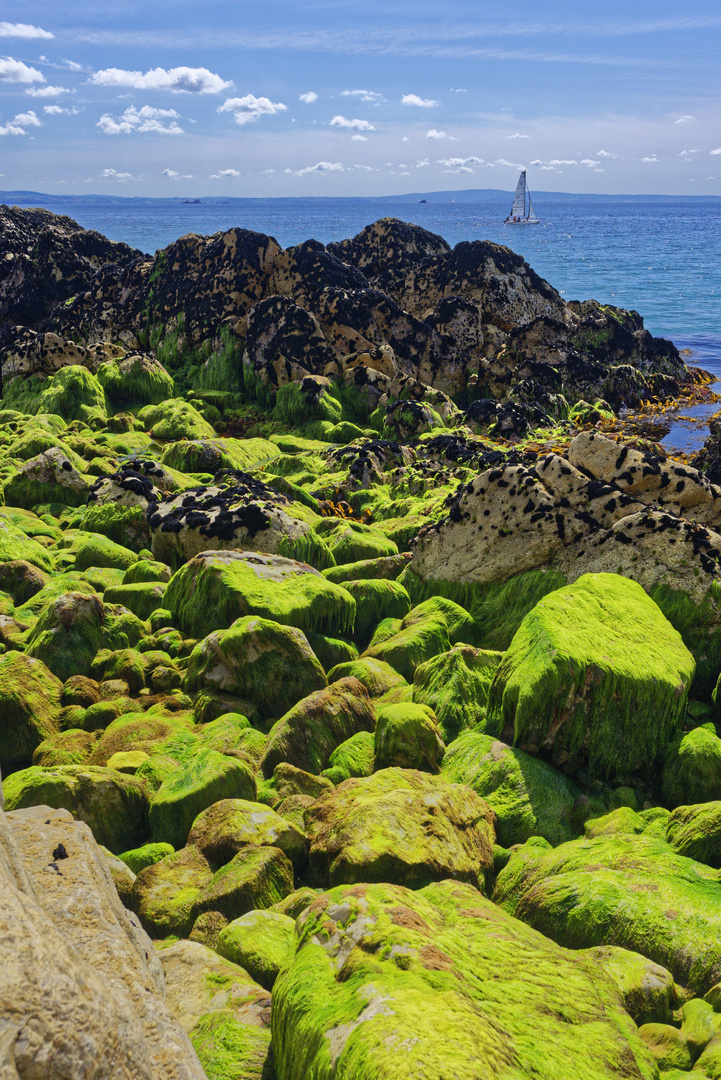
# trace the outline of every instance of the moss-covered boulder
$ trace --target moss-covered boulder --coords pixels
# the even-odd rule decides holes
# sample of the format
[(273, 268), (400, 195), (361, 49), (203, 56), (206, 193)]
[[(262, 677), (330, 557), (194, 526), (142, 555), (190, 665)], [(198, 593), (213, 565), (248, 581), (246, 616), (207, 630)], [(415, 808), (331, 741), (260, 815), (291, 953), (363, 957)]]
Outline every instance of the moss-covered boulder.
[(217, 912), (230, 922), (252, 910), (270, 908), (293, 891), (293, 867), (280, 848), (248, 845), (240, 849), (234, 857), (214, 874), (210, 882), (204, 886), (193, 907), (196, 916), (209, 912)]
[(50, 736), (42, 741), (36, 748), (32, 756), (32, 764), (45, 767), (49, 767), (57, 765), (80, 765), (88, 762), (97, 741), (97, 734), (80, 729), (72, 728)]
[(190, 694), (205, 689), (230, 695), (237, 700), (237, 709), (252, 720), (263, 721), (281, 716), (299, 699), (326, 686), (325, 674), (301, 630), (256, 616), (246, 616), (237, 620), (229, 629), (211, 633), (196, 646), (190, 657), (185, 687)]
[(516, 851), (498, 877), (493, 899), (507, 911), (566, 947), (583, 949), (599, 945), (616, 945), (637, 952), (668, 969), (677, 982), (698, 996), (721, 980), (721, 888), (716, 870), (676, 854), (663, 840), (640, 830), (644, 822), (636, 822), (639, 832), (627, 831), (580, 838), (553, 849), (531, 840)]
[(135, 406), (160, 404), (174, 395), (174, 381), (160, 362), (149, 356), (137, 353), (132, 353), (121, 358), (108, 361), (100, 365), (97, 372), (97, 380), (112, 403), (117, 407), (129, 404)]
[(215, 430), (190, 403), (177, 398), (169, 398), (157, 404), (149, 404), (139, 411), (138, 417), (154, 439), (172, 441), (184, 438), (193, 439), (214, 437)]
[(195, 917), (194, 905), (203, 888), (212, 879), (213, 873), (203, 857), (194, 847), (185, 847), (138, 871), (129, 905), (138, 915), (145, 930), (152, 938), (164, 938), (170, 935), (186, 937), (191, 931)]
[(295, 957), (274, 982), (272, 1024), (275, 1059), (279, 1077), (312, 1076), (322, 1080), (343, 1076), (366, 1080), (380, 1076), (409, 1080), (445, 1077), (474, 1080), (480, 1077), (557, 1080), (560, 1073), (583, 1080), (656, 1080), (657, 1068), (623, 1006), (615, 985), (598, 966), (562, 948), (505, 914), (468, 885), (446, 880), (415, 892), (390, 884), (343, 886), (319, 897), (298, 919)]
[(151, 841), (171, 843), (176, 849), (184, 846), (193, 823), (200, 812), (220, 800), (238, 798), (253, 801), (256, 793), (255, 777), (251, 768), (246, 762), (226, 756), (208, 748), (201, 748), (182, 763), (180, 767), (164, 781), (152, 797), (149, 810)]
[(203, 1015), (188, 1034), (208, 1080), (274, 1080), (276, 1074), (274, 1069), (269, 1030), (265, 1027), (260, 1027), (239, 1021), (231, 1009), (221, 1009)]
[(280, 817), (270, 807), (260, 803), (235, 799), (221, 799), (200, 813), (193, 823), (188, 838), (188, 844), (197, 847), (215, 870), (226, 864), (243, 848), (249, 845), (258, 847), (269, 846), (278, 848), (284, 852), (298, 871), (302, 870), (307, 860), (308, 841), (304, 833), (291, 823)]
[(57, 733), (60, 716), (60, 696), (62, 684), (41, 661), (13, 651), (0, 656), (0, 773), (7, 775), (10, 771), (30, 764), (35, 750), (42, 742)]
[(391, 881), (414, 888), (451, 876), (481, 889), (493, 864), (494, 816), (490, 807), (469, 788), (412, 770), (389, 768), (365, 778), (347, 780), (307, 809), (306, 816), (310, 845), (310, 867), (320, 885), (375, 881)]
[(153, 611), (164, 606), (164, 595), (167, 584), (156, 581), (134, 583), (109, 586), (104, 593), (104, 600), (110, 603), (121, 604), (138, 616), (142, 621), (147, 621)]
[(30, 509), (39, 504), (58, 503), (68, 506), (79, 506), (86, 502), (90, 484), (86, 476), (75, 467), (68, 455), (58, 448), (54, 447), (23, 463), (5, 484), (3, 490), (6, 505)]
[(666, 840), (675, 852), (717, 869), (721, 868), (721, 801), (712, 801), (707, 803), (677, 806), (670, 815), (666, 828)]
[(146, 839), (148, 823), (148, 793), (143, 781), (107, 768), (84, 765), (62, 765), (51, 767), (33, 766), (10, 775), (2, 782), (6, 811), (40, 805), (67, 809), (75, 817), (89, 825), (97, 842), (117, 854), (141, 843)]
[(688, 691), (696, 665), (680, 636), (638, 583), (614, 574), (587, 574), (571, 585), (544, 596), (524, 619), (499, 666), (488, 694), (488, 719), (504, 741), (532, 753), (542, 752), (568, 771), (585, 766), (596, 776), (622, 779), (641, 769), (650, 773), (657, 758), (664, 752), (685, 712)]
[(139, 561), (136, 553), (99, 533), (82, 531), (75, 535), (71, 544), (67, 550), (75, 555), (73, 569), (80, 571), (84, 571), (91, 567), (108, 567), (126, 571)]
[(345, 589), (329, 582), (308, 565), (281, 556), (237, 551), (210, 551), (201, 553), (173, 575), (165, 592), (164, 605), (172, 612), (178, 627), (189, 635), (200, 637), (231, 624), (240, 617), (254, 615), (306, 631), (342, 636), (352, 632), (355, 615), (355, 601)]
[(274, 725), (269, 734), (261, 765), (264, 775), (269, 778), (278, 764), (284, 761), (310, 773), (320, 773), (329, 763), (330, 755), (337, 746), (360, 731), (373, 731), (376, 717), (374, 706), (365, 689), (359, 681), (348, 677), (303, 698)]
[(338, 664), (328, 671), (328, 678), (330, 683), (349, 677), (355, 678), (362, 683), (371, 698), (378, 698), (395, 688), (408, 686), (406, 680), (386, 662), (369, 657), (362, 658)]
[(356, 609), (354, 637), (360, 648), (368, 644), (378, 623), (385, 618), (404, 618), (410, 610), (411, 604), (407, 591), (396, 581), (384, 579), (375, 580), (361, 579), (342, 582), (342, 587), (355, 599)]
[(639, 954), (617, 946), (598, 946), (579, 952), (601, 968), (615, 983), (621, 995), (624, 1007), (638, 1025), (649, 1023), (670, 1023), (679, 1000), (673, 977), (667, 969)]
[(472, 727), (485, 720), (489, 688), (503, 654), (495, 651), (476, 649), (468, 645), (459, 644), (418, 666), (413, 676), (413, 701), (430, 707), (435, 713), (444, 738), (448, 743), (464, 730)]
[(323, 770), (323, 774), (334, 784), (338, 784), (352, 777), (371, 776), (376, 767), (375, 750), (375, 735), (367, 731), (361, 731), (343, 742), (330, 754), (328, 769)]
[(119, 857), (136, 876), (146, 867), (151, 866), (172, 854), (174, 850), (171, 845), (164, 843), (147, 843), (138, 848), (133, 849), (120, 853)]
[(664, 804), (670, 808), (687, 804), (692, 800), (696, 803), (715, 801), (721, 799), (721, 741), (718, 737), (713, 723), (707, 723), (676, 738), (667, 750), (661, 780), (661, 791)]
[(356, 522), (346, 521), (336, 518), (330, 518), (322, 521), (315, 527), (315, 531), (324, 537), (335, 558), (336, 563), (340, 565), (366, 560), (385, 558), (398, 555), (398, 548), (395, 542), (373, 527)]
[(459, 605), (442, 597), (433, 597), (412, 609), (402, 620), (399, 628), (382, 641), (373, 640), (361, 658), (370, 657), (384, 661), (401, 674), (408, 682), (412, 682), (417, 667), (438, 654), (448, 652), (453, 643), (471, 641), (476, 637), (475, 624), (470, 615)]
[[(193, 725), (186, 717), (165, 715), (150, 712), (140, 713), (136, 708), (126, 713), (117, 714), (108, 722), (93, 751), (90, 764), (105, 765), (115, 753), (133, 750), (143, 750), (152, 756), (174, 738), (178, 749), (184, 743), (190, 746), (194, 745)], [(98, 705), (115, 705), (114, 701)]]
[(283, 964), (289, 959), (295, 945), (294, 920), (288, 916), (269, 910), (251, 911), (228, 924), (219, 934), (216, 948), (220, 955), (245, 969), (261, 986), (270, 991)]
[(554, 846), (572, 839), (582, 831), (584, 817), (589, 811), (588, 803), (571, 779), (556, 770), (546, 762), (480, 732), (466, 731), (447, 747), (441, 770), (443, 777), (454, 783), (466, 784), (487, 801), (496, 814), (496, 827), (499, 844), (507, 848), (526, 841), (530, 836), (542, 836)]
[(374, 746), (376, 767), (380, 769), (395, 767), (438, 773), (446, 750), (435, 714), (428, 706), (408, 702), (384, 706), (379, 712), (375, 730)]
[[(50, 571), (53, 566), (53, 559), (47, 549), (39, 542), (31, 537), (21, 528), (15, 524), (6, 516), (0, 514), (0, 562), (5, 563), (11, 562), (15, 563), (24, 562), (28, 563), (42, 571)], [(16, 595), (15, 604), (22, 604), (40, 590), (32, 588), (26, 596)], [(15, 581), (19, 581), (23, 579), (25, 575), (21, 573)], [(4, 591), (11, 591), (5, 582), (3, 586)]]

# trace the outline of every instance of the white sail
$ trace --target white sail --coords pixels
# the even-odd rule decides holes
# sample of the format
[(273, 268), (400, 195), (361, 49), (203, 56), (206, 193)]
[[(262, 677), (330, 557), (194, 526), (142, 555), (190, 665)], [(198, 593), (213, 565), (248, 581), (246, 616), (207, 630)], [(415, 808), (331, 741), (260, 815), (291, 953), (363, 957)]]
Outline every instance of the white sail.
[(530, 190), (528, 196), (528, 215), (527, 220), (530, 222), (534, 222), (539, 220), (536, 215), (533, 206), (531, 199)]
[(521, 218), (525, 217), (526, 181), (526, 171), (522, 170), (517, 185), (510, 214), (511, 218)]

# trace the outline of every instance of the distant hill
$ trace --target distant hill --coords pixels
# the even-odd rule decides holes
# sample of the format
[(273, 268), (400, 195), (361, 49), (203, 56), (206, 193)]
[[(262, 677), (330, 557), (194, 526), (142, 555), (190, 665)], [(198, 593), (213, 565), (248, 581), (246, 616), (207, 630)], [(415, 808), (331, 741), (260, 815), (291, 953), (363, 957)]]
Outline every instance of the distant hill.
[[(24, 206), (36, 205), (61, 207), (82, 202), (143, 205), (160, 204), (181, 204), (198, 200), (202, 203), (225, 204), (254, 204), (268, 199), (211, 195), (207, 196), (188, 194), (171, 197), (148, 197), (92, 194), (70, 195), (45, 193), (27, 190), (0, 191), (0, 203)], [(273, 201), (290, 201), (319, 202), (344, 200), (353, 202), (414, 204), (424, 200), (428, 203), (508, 203), (513, 191), (501, 189), (464, 189), (377, 196), (353, 197), (338, 196), (334, 197), (273, 197)], [(598, 202), (607, 203), (646, 203), (653, 202), (666, 204), (695, 202), (721, 205), (721, 196), (700, 195), (590, 194), (546, 191), (533, 187), (533, 195), (538, 203)]]

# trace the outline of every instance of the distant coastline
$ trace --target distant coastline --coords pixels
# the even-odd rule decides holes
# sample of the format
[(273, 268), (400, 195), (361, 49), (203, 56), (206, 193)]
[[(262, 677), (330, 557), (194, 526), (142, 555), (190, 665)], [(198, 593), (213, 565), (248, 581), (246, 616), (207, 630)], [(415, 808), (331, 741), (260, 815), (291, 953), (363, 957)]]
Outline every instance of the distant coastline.
[[(131, 196), (94, 193), (72, 194), (51, 194), (28, 190), (0, 191), (0, 203), (28, 206), (37, 204), (32, 200), (42, 200), (41, 205), (75, 201), (121, 204), (137, 204), (195, 205), (199, 202), (217, 204), (254, 204), (270, 201), (288, 202), (292, 200), (315, 204), (325, 202), (356, 201), (368, 204), (396, 202), (412, 204), (424, 200), (429, 203), (443, 203), (508, 202), (510, 189), (466, 189), (408, 193), (378, 196), (270, 196), (244, 197), (228, 195), (186, 193), (171, 197), (163, 196)], [(549, 203), (597, 202), (608, 203), (648, 203), (671, 204), (676, 203), (713, 204), (721, 207), (721, 196), (707, 195), (619, 194), (585, 194), (549, 191), (534, 188), (534, 197)]]

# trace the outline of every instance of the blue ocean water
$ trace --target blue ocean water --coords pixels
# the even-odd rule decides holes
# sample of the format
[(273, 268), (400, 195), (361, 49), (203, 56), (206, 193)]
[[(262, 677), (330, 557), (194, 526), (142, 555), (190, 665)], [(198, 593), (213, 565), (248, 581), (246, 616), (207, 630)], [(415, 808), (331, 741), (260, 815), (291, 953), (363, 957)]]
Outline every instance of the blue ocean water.
[(312, 237), (324, 243), (351, 237), (377, 218), (391, 216), (415, 223), (443, 236), (452, 246), (463, 240), (483, 239), (507, 245), (520, 254), (567, 299), (592, 298), (640, 312), (649, 330), (691, 350), (688, 361), (721, 373), (721, 203), (689, 199), (676, 201), (600, 199), (544, 202), (543, 193), (533, 193), (540, 226), (503, 226), (507, 205), (495, 202), (424, 202), (405, 199), (234, 199), (187, 204), (178, 199), (99, 199), (44, 196), (41, 205), (74, 218), (82, 225), (151, 253), (190, 231), (207, 235), (236, 225), (271, 235), (285, 248)]

